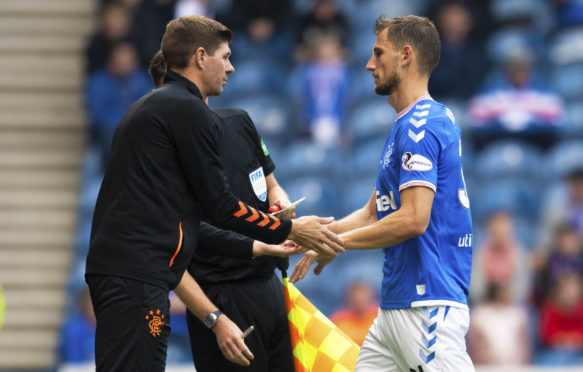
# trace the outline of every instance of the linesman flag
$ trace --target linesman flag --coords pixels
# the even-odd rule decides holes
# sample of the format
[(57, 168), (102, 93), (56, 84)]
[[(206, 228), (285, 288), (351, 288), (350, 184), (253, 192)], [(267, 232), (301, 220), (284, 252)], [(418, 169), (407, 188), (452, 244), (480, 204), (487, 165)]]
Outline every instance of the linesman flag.
[(325, 316), (291, 283), (284, 277), (283, 282), (294, 360), (295, 372), (350, 372), (354, 371), (360, 348), (356, 343)]

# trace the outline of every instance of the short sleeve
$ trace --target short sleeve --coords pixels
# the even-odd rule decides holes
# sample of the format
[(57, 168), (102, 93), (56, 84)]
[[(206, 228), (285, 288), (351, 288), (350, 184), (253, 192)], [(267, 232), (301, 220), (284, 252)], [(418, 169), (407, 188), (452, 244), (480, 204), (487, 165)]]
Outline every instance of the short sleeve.
[(428, 128), (425, 128), (420, 130), (411, 125), (405, 125), (399, 134), (399, 140), (397, 150), (400, 158), (399, 173), (399, 191), (415, 186), (422, 186), (430, 188), (435, 192), (437, 189), (437, 173), (438, 161), (441, 150), (440, 142), (435, 133)]

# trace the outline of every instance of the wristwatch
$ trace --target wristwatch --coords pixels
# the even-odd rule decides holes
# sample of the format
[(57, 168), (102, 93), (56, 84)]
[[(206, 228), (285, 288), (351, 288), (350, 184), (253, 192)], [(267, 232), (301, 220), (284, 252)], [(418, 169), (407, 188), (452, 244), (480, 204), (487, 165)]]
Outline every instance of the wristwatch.
[(204, 323), (205, 324), (207, 328), (212, 329), (216, 324), (219, 316), (223, 314), (220, 310), (218, 310), (216, 311), (211, 313), (206, 316)]

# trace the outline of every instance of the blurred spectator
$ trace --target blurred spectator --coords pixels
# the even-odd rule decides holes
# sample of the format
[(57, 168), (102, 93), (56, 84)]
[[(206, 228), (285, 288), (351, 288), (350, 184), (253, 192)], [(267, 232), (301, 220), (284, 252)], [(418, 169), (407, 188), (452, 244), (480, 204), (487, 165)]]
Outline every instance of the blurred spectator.
[(333, 322), (345, 333), (353, 339), (357, 344), (362, 345), (366, 336), (378, 313), (379, 306), (375, 299), (374, 292), (368, 283), (361, 281), (356, 281), (349, 285), (346, 290), (345, 299), (345, 307), (342, 308), (331, 314), (330, 319)]
[(242, 60), (254, 59), (258, 60), (269, 59), (277, 60), (280, 64), (287, 64), (291, 59), (291, 52), (293, 48), (291, 32), (292, 10), (292, 0), (234, 0), (226, 11), (217, 13), (217, 20), (233, 30), (234, 36), (231, 46), (233, 53), (232, 59), (236, 62)]
[(86, 89), (86, 101), (94, 139), (103, 151), (106, 163), (108, 160), (114, 131), (118, 123), (129, 108), (134, 102), (152, 89), (152, 84), (146, 72), (139, 68), (137, 53), (135, 48), (130, 42), (120, 42), (113, 47), (107, 61), (106, 69), (100, 69), (92, 73), (88, 78)]
[(471, 316), (470, 329), (468, 335), (468, 349), (474, 364), (517, 365), (526, 364), (530, 360), (531, 352), (531, 343), (528, 328), (528, 315), (525, 310), (513, 302), (510, 283), (489, 283), (485, 302), (474, 307)]
[(349, 31), (349, 26), (347, 20), (340, 11), (334, 0), (316, 0), (310, 12), (298, 20), (296, 32), (296, 46), (295, 59), (300, 62), (306, 61), (310, 56), (310, 52), (313, 41), (318, 39), (323, 36), (330, 35), (338, 38), (344, 48), (347, 44)]
[(541, 331), (543, 344), (553, 350), (545, 354), (541, 361), (542, 363), (563, 364), (573, 364), (583, 361), (583, 303), (581, 281), (580, 275), (573, 273), (568, 273), (561, 276), (556, 283), (552, 297), (544, 304), (541, 313)]
[(349, 100), (350, 87), (349, 70), (341, 45), (337, 37), (330, 35), (326, 35), (318, 38), (313, 45), (313, 51), (314, 59), (300, 66), (297, 71), (297, 76), (294, 80), (296, 84), (295, 95), (301, 107), (301, 114), (304, 126), (302, 130), (310, 134), (314, 141), (325, 146), (337, 146), (341, 140), (342, 126), (345, 120), (346, 110)]
[(535, 280), (533, 302), (539, 307), (547, 297), (549, 289), (553, 287), (561, 276), (565, 274), (572, 273), (578, 274), (583, 272), (582, 238), (578, 231), (569, 225), (562, 225), (557, 229), (552, 250), (550, 254), (542, 267), (538, 268)]
[(170, 320), (171, 334), (168, 343), (167, 361), (169, 364), (174, 363), (188, 363), (192, 366), (192, 357), (190, 347), (189, 348), (190, 342), (187, 323), (186, 314), (187, 309), (183, 302), (178, 298), (174, 292), (170, 292), (169, 298), (170, 302)]
[(438, 10), (435, 18), (437, 27), (440, 33), (442, 50), (439, 63), (431, 77), (429, 87), (430, 94), (437, 98), (446, 98), (465, 99), (475, 93), (487, 67), (482, 45), (470, 35), (474, 25), (473, 16), (465, 3), (457, 1), (447, 3)]
[(482, 298), (487, 287), (497, 283), (508, 283), (511, 287), (509, 292), (513, 294), (516, 300), (521, 300), (525, 298), (529, 283), (529, 277), (527, 261), (522, 245), (516, 239), (515, 227), (513, 218), (507, 212), (497, 212), (490, 215), (486, 223), (486, 236), (485, 240), (478, 249), (472, 272), (472, 276), (470, 294), (474, 300)]
[(182, 16), (191, 15), (199, 15), (204, 16), (208, 18), (214, 19), (215, 13), (214, 4), (214, 0), (177, 0), (176, 3), (174, 13), (174, 18), (178, 18)]
[(100, 26), (99, 31), (92, 35), (88, 44), (86, 51), (87, 73), (91, 73), (98, 69), (105, 67), (108, 55), (110, 54), (112, 48), (115, 44), (128, 38), (131, 25), (131, 21), (130, 14), (127, 7), (123, 3), (115, 1), (105, 4), (102, 8), (100, 14)]
[(552, 246), (553, 233), (562, 225), (566, 224), (571, 226), (577, 230), (580, 235), (583, 235), (583, 164), (581, 166), (571, 170), (566, 176), (566, 192), (560, 195), (560, 200), (552, 200), (545, 209), (545, 213), (539, 230), (541, 232), (539, 252), (548, 252)]
[(557, 94), (549, 90), (539, 75), (533, 71), (534, 56), (526, 50), (516, 50), (506, 61), (503, 72), (495, 73), (486, 80), (484, 88), (481, 93), (471, 100), (469, 111), (474, 123), (477, 128), (499, 133), (503, 135), (507, 133), (521, 133), (521, 135), (531, 134), (534, 140), (545, 142), (554, 139), (548, 135), (555, 133), (560, 120), (563, 114), (563, 102)]
[(136, 10), (133, 20), (133, 26), (131, 32), (131, 38), (138, 48), (140, 64), (144, 67), (149, 65), (155, 54), (160, 48), (161, 42), (167, 23), (174, 18), (175, 0), (142, 0), (142, 4)]
[(89, 292), (86, 288), (79, 296), (78, 301), (78, 306), (75, 312), (66, 319), (63, 325), (61, 336), (60, 349), (60, 356), (61, 362), (78, 364), (90, 362), (94, 360), (95, 339), (96, 322)]

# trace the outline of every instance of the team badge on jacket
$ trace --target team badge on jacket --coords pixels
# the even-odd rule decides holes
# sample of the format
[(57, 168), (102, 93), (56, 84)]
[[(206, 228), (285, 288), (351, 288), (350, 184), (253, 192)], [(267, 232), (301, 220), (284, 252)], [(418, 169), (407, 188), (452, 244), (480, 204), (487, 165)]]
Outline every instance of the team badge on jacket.
[(164, 315), (163, 313), (162, 315), (160, 309), (156, 309), (156, 311), (152, 310), (145, 316), (145, 319), (149, 328), (149, 333), (154, 337), (158, 336), (163, 332), (161, 327), (165, 324)]

